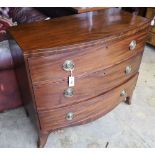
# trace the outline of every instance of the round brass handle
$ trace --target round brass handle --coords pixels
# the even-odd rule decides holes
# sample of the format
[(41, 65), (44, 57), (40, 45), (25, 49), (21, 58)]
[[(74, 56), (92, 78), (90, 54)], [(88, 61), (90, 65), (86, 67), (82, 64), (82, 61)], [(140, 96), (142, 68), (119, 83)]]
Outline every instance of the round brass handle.
[(73, 88), (70, 87), (68, 88), (64, 91), (64, 96), (67, 97), (72, 97), (74, 92)]
[(135, 48), (137, 44), (136, 40), (132, 40), (130, 44), (129, 45), (129, 49), (131, 50), (135, 49)]
[(130, 74), (132, 70), (131, 66), (126, 66), (125, 70), (125, 74)]
[(70, 71), (74, 69), (74, 62), (71, 60), (66, 60), (63, 65), (63, 69), (66, 71)]
[(122, 90), (120, 94), (120, 96), (126, 96), (127, 94), (125, 90)]
[(68, 112), (66, 115), (66, 120), (70, 121), (71, 120), (74, 118), (74, 113), (72, 112)]
[(151, 26), (155, 26), (155, 15), (151, 21)]
[(151, 26), (155, 26), (155, 20), (154, 18), (151, 22)]

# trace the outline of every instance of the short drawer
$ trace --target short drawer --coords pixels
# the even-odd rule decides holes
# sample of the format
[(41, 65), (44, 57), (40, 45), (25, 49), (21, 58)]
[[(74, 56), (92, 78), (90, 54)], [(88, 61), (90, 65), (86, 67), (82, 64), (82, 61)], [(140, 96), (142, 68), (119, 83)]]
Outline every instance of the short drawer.
[[(103, 43), (102, 44), (92, 45), (93, 46), (87, 48), (69, 49), (60, 54), (51, 55), (47, 56), (37, 57), (28, 58), (30, 73), (33, 85), (41, 82), (46, 83), (49, 81), (53, 81), (53, 82), (65, 80), (71, 72), (68, 72), (63, 69), (63, 65), (66, 60), (72, 60), (74, 64), (74, 74), (75, 76), (79, 76), (99, 70), (104, 69), (108, 67), (118, 63), (143, 51), (145, 42), (146, 40), (146, 32), (144, 33), (139, 33), (123, 40), (119, 41), (119, 37), (118, 36), (118, 41), (107, 44)], [(134, 40), (136, 40), (137, 44), (135, 48), (136, 49), (130, 50), (129, 48), (129, 44)]]
[[(38, 115), (40, 120), (41, 128), (44, 131), (48, 131), (57, 129), (65, 127), (70, 126), (87, 123), (100, 117), (110, 111), (120, 103), (118, 102), (124, 101), (127, 97), (131, 97), (137, 80), (138, 74), (135, 75), (135, 76), (125, 83), (106, 93), (99, 96), (83, 102), (78, 103), (78, 104), (61, 108), (53, 109), (49, 109), (45, 111), (38, 111)], [(124, 95), (122, 95), (122, 92), (125, 92)]]
[(40, 84), (33, 86), (35, 98), (36, 99), (37, 109), (40, 110), (51, 108), (56, 108), (72, 104), (75, 104), (84, 100), (94, 97), (111, 89), (123, 83), (137, 73), (140, 65), (142, 54), (138, 54), (138, 55), (127, 60), (119, 64), (112, 66), (111, 67), (104, 70), (101, 70), (97, 72), (94, 72), (85, 76), (79, 77), (75, 77), (75, 86), (71, 89), (73, 89), (73, 96), (69, 97), (64, 96), (64, 92), (68, 87), (68, 81), (56, 82), (55, 83), (51, 82), (50, 82), (46, 84)]

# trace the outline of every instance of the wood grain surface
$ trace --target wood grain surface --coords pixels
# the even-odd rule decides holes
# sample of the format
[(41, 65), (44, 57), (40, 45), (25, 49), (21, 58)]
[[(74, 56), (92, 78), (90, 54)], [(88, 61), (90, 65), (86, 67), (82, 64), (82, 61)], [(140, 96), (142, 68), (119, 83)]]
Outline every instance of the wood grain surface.
[(72, 10), (76, 13), (82, 13), (86, 12), (95, 11), (101, 10), (108, 9), (108, 7), (70, 7), (71, 11)]
[[(68, 86), (68, 80), (60, 82), (41, 84), (34, 86), (34, 92), (38, 111), (39, 110), (46, 110), (50, 108), (54, 108), (63, 107), (68, 105), (75, 104), (84, 100), (88, 100), (88, 99), (99, 95), (100, 94), (105, 92), (123, 83), (133, 76), (134, 74), (138, 72), (141, 60), (142, 54), (140, 54), (132, 58), (131, 58), (119, 64), (113, 66), (104, 70), (102, 70), (88, 74), (86, 76), (78, 78), (76, 76), (75, 79), (74, 95), (68, 98), (64, 96), (64, 90), (69, 87)], [(126, 74), (125, 71), (126, 66), (131, 66), (132, 70), (130, 74)]]
[[(49, 133), (60, 128), (87, 123), (96, 119), (104, 115), (113, 109), (122, 101), (124, 101), (131, 105), (131, 100), (138, 76), (138, 72), (145, 44), (150, 27), (150, 21), (151, 20), (128, 13), (115, 8), (93, 12), (84, 13), (76, 15), (54, 19), (51, 20), (22, 25), (10, 28), (9, 33), (11, 39), (10, 44), (11, 51), (16, 65), (16, 72), (26, 110), (34, 122), (37, 126), (38, 132), (38, 147), (43, 147), (45, 144)], [(62, 67), (65, 60), (73, 60), (75, 67), (73, 73), (75, 77), (74, 96), (69, 98), (64, 97), (64, 91), (68, 86), (68, 77), (71, 73), (64, 71)], [(129, 50), (129, 45), (133, 39), (138, 43), (134, 50)], [(68, 112), (73, 112), (74, 116), (73, 120), (66, 120), (66, 116)], [(132, 70), (130, 74), (126, 75), (125, 70), (126, 66), (131, 66)], [(128, 93), (123, 96), (119, 95), (123, 89)]]
[[(108, 68), (106, 67), (112, 66), (137, 54), (142, 52), (144, 48), (144, 46), (146, 39), (147, 34), (146, 32), (144, 33), (139, 33), (123, 40), (117, 41), (114, 42), (108, 45), (103, 44), (91, 45), (90, 47), (86, 48), (80, 48), (63, 51), (63, 53), (61, 54), (57, 54), (43, 57), (39, 57), (29, 58), (28, 60), (31, 77), (33, 84), (42, 83), (46, 83), (50, 81), (54, 82), (59, 81), (66, 80), (66, 79), (70, 73), (63, 70), (63, 63), (67, 60), (73, 60), (74, 64), (75, 64), (75, 68), (73, 72), (74, 76), (81, 76), (98, 70)], [(137, 41), (137, 45), (135, 49), (131, 51), (130, 49), (129, 51), (129, 45), (132, 40), (136, 40)]]
[(144, 27), (148, 27), (150, 20), (142, 17), (131, 15), (130, 13), (124, 12), (119, 9), (115, 8), (111, 8), (105, 10), (93, 12), (89, 12), (76, 15), (69, 16), (53, 19), (46, 21), (37, 22), (29, 24), (25, 24), (14, 27), (11, 27), (9, 31), (16, 41), (19, 44), (23, 51), (23, 53), (37, 52), (36, 49), (41, 49), (57, 47), (70, 45), (94, 41), (101, 39), (105, 41), (107, 38), (111, 39), (115, 37), (121, 36), (129, 31), (131, 34), (133, 29), (140, 29)]
[[(125, 98), (131, 95), (135, 87), (138, 75), (137, 73), (136, 75), (127, 82), (108, 92), (104, 94), (86, 101), (78, 103), (78, 104), (61, 108), (55, 109), (49, 109), (45, 111), (38, 111), (41, 124), (41, 127), (43, 131), (48, 131), (69, 126), (81, 124), (84, 124), (96, 119), (110, 111), (120, 103), (120, 102), (125, 100)], [(74, 117), (73, 120), (70, 121), (66, 120), (66, 115), (68, 112), (72, 112), (74, 113)], [(120, 94), (122, 90), (124, 90), (127, 92), (127, 96), (121, 97)]]

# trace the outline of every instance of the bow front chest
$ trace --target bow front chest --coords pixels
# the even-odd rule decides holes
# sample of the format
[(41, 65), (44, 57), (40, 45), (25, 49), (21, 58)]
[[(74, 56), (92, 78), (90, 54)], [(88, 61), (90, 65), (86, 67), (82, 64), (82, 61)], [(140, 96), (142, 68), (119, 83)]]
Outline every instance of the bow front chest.
[(136, 83), (138, 76), (138, 72), (147, 36), (149, 30), (150, 20), (137, 16), (113, 8), (108, 10), (84, 13), (76, 15), (58, 18), (50, 20), (21, 25), (9, 29), (10, 38), (9, 42), (16, 69), (16, 73), (26, 111), (34, 123), (37, 127), (39, 136), (38, 143), (38, 147), (43, 147), (50, 132), (66, 127), (87, 123), (96, 119), (104, 115), (110, 111), (123, 101), (129, 104), (131, 103), (131, 99)]

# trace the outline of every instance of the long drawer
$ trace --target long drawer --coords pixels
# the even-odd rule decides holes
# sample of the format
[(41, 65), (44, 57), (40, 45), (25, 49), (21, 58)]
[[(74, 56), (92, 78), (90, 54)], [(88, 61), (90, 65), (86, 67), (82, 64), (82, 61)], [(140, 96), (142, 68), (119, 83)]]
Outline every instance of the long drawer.
[[(28, 58), (29, 68), (32, 81), (32, 84), (35, 85), (39, 83), (48, 83), (48, 81), (56, 82), (57, 81), (62, 81), (66, 79), (70, 73), (64, 70), (63, 69), (63, 65), (66, 60), (72, 60), (74, 64), (74, 74), (75, 76), (79, 76), (102, 69), (104, 69), (108, 67), (118, 63), (143, 51), (146, 38), (146, 32), (143, 32), (129, 37), (123, 40), (119, 41), (119, 37), (118, 36), (118, 41), (107, 44), (104, 43), (99, 45), (99, 44), (86, 48), (70, 49), (64, 50), (62, 54), (56, 54), (54, 55), (31, 58)], [(128, 49), (130, 44), (134, 39), (137, 43), (136, 47), (132, 50)]]
[(57, 82), (53, 83), (54, 82), (50, 82), (47, 84), (39, 84), (34, 86), (34, 93), (38, 110), (42, 110), (52, 108), (56, 108), (72, 104), (75, 104), (84, 100), (86, 100), (93, 97), (105, 92), (123, 83), (130, 78), (136, 73), (137, 73), (140, 65), (142, 54), (142, 53), (136, 56), (129, 59), (119, 64), (113, 66), (104, 70), (100, 70), (100, 71), (89, 74), (86, 75), (79, 78), (75, 77), (75, 87), (73, 87), (73, 95), (72, 97), (68, 97), (64, 96), (64, 92), (68, 87), (68, 81)]
[[(74, 125), (83, 124), (96, 119), (102, 116), (113, 109), (115, 107), (122, 101), (124, 101), (126, 97), (130, 96), (131, 97), (137, 81), (138, 74), (137, 74), (125, 83), (106, 93), (86, 101), (78, 103), (78, 104), (61, 108), (53, 109), (49, 109), (45, 111), (42, 110), (37, 112), (40, 119), (41, 124), (41, 128), (43, 131), (47, 131), (54, 130), (56, 129)], [(125, 92), (124, 96), (121, 95), (123, 90)]]

